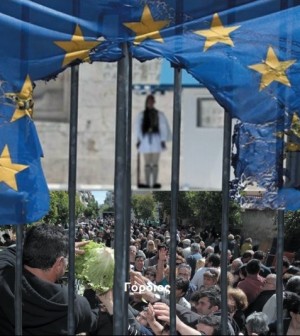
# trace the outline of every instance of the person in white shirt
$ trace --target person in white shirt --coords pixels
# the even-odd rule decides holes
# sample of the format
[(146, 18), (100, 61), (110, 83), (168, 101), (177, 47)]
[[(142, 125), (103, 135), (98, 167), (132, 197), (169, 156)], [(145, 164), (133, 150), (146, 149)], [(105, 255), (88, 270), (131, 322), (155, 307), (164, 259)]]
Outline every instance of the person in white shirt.
[(155, 99), (153, 95), (148, 95), (145, 104), (145, 109), (138, 114), (135, 127), (137, 138), (137, 146), (138, 152), (143, 154), (145, 167), (145, 176), (146, 184), (144, 185), (140, 184), (139, 187), (147, 187), (159, 188), (162, 186), (157, 182), (159, 166), (158, 166), (160, 153), (166, 149), (166, 142), (171, 140), (171, 134), (169, 125), (166, 117), (163, 112), (159, 111), (154, 107), (155, 103)]
[(215, 268), (220, 269), (220, 262), (221, 262), (219, 254), (216, 254), (212, 253), (206, 258), (205, 267), (199, 268), (194, 275), (191, 281), (191, 283), (195, 285), (196, 286), (198, 290), (203, 286), (203, 276), (205, 272), (206, 272), (208, 268)]
[[(274, 293), (265, 304), (263, 308), (262, 312), (266, 314), (268, 318), (269, 323), (273, 322), (277, 318), (276, 293)], [(300, 295), (300, 276), (298, 275), (291, 277), (288, 281), (286, 285), (285, 291), (292, 292), (297, 294)]]

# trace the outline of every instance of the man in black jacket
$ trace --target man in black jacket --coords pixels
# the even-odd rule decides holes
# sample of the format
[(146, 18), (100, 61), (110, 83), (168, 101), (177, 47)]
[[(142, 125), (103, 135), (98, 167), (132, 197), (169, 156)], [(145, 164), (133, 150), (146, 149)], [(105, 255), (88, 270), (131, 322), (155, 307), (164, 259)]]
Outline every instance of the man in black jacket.
[[(68, 297), (68, 287), (57, 283), (62, 276), (63, 276), (66, 270), (68, 261), (68, 241), (64, 231), (55, 226), (46, 225), (42, 225), (31, 227), (27, 233), (24, 243), (23, 252), (23, 261), (24, 265), (23, 270), (22, 288), (23, 312), (23, 335), (67, 335)], [(0, 335), (14, 335), (15, 331), (15, 315), (14, 311), (15, 289), (15, 248), (10, 247), (0, 254)], [(97, 332), (103, 326), (101, 322), (104, 313), (99, 312), (99, 308), (91, 309), (90, 305), (86, 298), (75, 294), (74, 303), (75, 331), (76, 334), (83, 332)], [(110, 323), (109, 329), (111, 330), (112, 323)]]

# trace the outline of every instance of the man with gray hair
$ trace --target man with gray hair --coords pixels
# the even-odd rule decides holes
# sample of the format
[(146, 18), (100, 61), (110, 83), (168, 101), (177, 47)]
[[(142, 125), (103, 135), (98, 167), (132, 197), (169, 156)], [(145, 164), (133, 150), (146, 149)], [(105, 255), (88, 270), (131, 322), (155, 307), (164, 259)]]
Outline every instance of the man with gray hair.
[(191, 255), (191, 240), (189, 239), (185, 239), (183, 240), (182, 241), (182, 245), (183, 249), (182, 252), (185, 259)]
[(195, 243), (191, 244), (191, 254), (186, 260), (187, 264), (189, 264), (190, 265), (192, 270), (191, 275), (191, 277), (193, 277), (195, 273), (197, 261), (202, 258), (202, 256), (200, 252), (200, 246), (198, 243)]
[(211, 254), (214, 253), (214, 247), (210, 246), (207, 246), (204, 251), (203, 253), (204, 257), (206, 257)]
[(234, 259), (230, 265), (229, 265), (227, 270), (233, 274), (239, 270), (239, 269), (243, 264), (243, 263), (240, 258), (235, 258), (237, 259)]
[(249, 335), (268, 335), (269, 328), (268, 325), (268, 319), (267, 315), (262, 312), (255, 312), (253, 313), (247, 317), (246, 322), (246, 327), (248, 336)]
[(189, 280), (189, 287), (184, 297), (189, 303), (192, 294), (197, 290), (197, 287), (193, 284), (190, 282), (191, 276), (191, 266), (185, 263), (181, 263), (183, 264), (178, 265), (177, 270), (177, 277), (180, 277), (186, 280)]

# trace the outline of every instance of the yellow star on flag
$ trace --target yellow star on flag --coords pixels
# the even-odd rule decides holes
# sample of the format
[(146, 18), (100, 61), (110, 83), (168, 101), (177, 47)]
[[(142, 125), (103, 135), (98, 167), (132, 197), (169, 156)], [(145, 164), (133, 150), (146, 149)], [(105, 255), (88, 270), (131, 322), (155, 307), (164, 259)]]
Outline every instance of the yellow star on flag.
[(150, 10), (148, 5), (145, 5), (140, 22), (129, 22), (123, 23), (126, 27), (130, 29), (136, 33), (134, 44), (138, 44), (149, 38), (157, 41), (162, 43), (163, 39), (160, 34), (160, 30), (168, 25), (170, 21), (168, 20), (162, 20), (154, 21)]
[(299, 139), (300, 137), (300, 119), (298, 115), (296, 114), (298, 113), (294, 113), (292, 118), (291, 127), (291, 132), (297, 136)]
[(18, 93), (6, 93), (5, 95), (6, 97), (11, 99), (18, 107), (14, 112), (14, 113), (11, 119), (11, 123), (25, 116), (32, 118), (33, 110), (33, 100), (32, 96), (33, 92), (33, 88), (31, 80), (29, 76), (30, 75), (27, 75), (22, 88), (20, 92)]
[(102, 42), (98, 41), (85, 41), (81, 30), (78, 24), (75, 29), (74, 35), (72, 37), (70, 41), (55, 41), (54, 43), (61, 48), (66, 51), (66, 55), (65, 55), (63, 63), (63, 67), (73, 62), (73, 61), (78, 59), (84, 61), (88, 61), (89, 57), (90, 50), (94, 48)]
[(5, 182), (8, 186), (17, 191), (18, 190), (17, 185), (16, 178), (16, 174), (20, 172), (29, 167), (29, 166), (25, 165), (17, 164), (12, 163), (12, 162), (9, 150), (7, 144), (4, 148), (0, 157), (0, 182)]
[(234, 46), (234, 44), (229, 34), (239, 28), (241, 26), (225, 27), (224, 27), (220, 19), (218, 14), (217, 13), (213, 15), (213, 19), (212, 21), (211, 28), (206, 30), (200, 30), (193, 32), (195, 33), (202, 36), (206, 37), (206, 39), (204, 47), (204, 51), (208, 50), (209, 48), (218, 43), (228, 44), (226, 45)]
[(262, 63), (260, 63), (249, 66), (249, 68), (254, 70), (262, 74), (259, 92), (260, 91), (265, 88), (269, 85), (274, 81), (279, 82), (287, 86), (291, 86), (291, 85), (287, 77), (285, 72), (290, 66), (296, 62), (296, 60), (292, 60), (284, 61), (280, 62), (277, 57), (272, 47), (269, 47), (267, 54), (266, 60)]

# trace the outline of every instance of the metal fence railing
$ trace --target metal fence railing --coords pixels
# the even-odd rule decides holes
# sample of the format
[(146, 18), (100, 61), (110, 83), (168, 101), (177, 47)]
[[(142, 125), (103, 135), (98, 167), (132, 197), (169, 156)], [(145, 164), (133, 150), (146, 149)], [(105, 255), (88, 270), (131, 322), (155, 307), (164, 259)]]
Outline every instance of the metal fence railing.
[[(115, 185), (115, 240), (118, 246), (115, 250), (114, 305), (114, 335), (126, 335), (128, 328), (128, 295), (124, 290), (124, 283), (128, 281), (129, 263), (130, 213), (131, 183), (131, 109), (132, 67), (131, 56), (127, 44), (123, 44), (123, 52), (124, 56), (118, 63), (116, 116)], [(68, 277), (69, 289), (68, 334), (73, 335), (75, 330), (74, 321), (74, 305), (75, 277), (74, 273), (75, 253), (75, 205), (76, 183), (77, 137), (78, 107), (78, 82), (79, 66), (74, 66), (72, 70), (71, 83), (71, 105), (69, 155), (69, 216), (70, 220), (69, 229), (69, 273)], [(171, 293), (170, 297), (171, 325), (171, 335), (176, 333), (175, 317), (176, 311), (175, 286), (176, 258), (177, 207), (179, 187), (180, 155), (181, 91), (181, 69), (174, 67), (173, 134), (171, 193), (171, 222), (170, 271)], [(222, 263), (221, 281), (222, 301), (222, 330), (225, 335), (227, 330), (227, 245), (229, 206), (230, 155), (231, 143), (231, 118), (226, 111), (224, 129), (223, 162), (223, 186), (222, 241), (221, 259)], [(23, 225), (18, 225), (17, 230), (16, 277), (15, 284), (15, 335), (22, 335), (22, 251)], [(283, 237), (283, 230), (284, 212), (279, 210), (278, 215), (277, 274), (282, 274)], [(282, 332), (282, 278), (277, 276), (277, 330)]]

